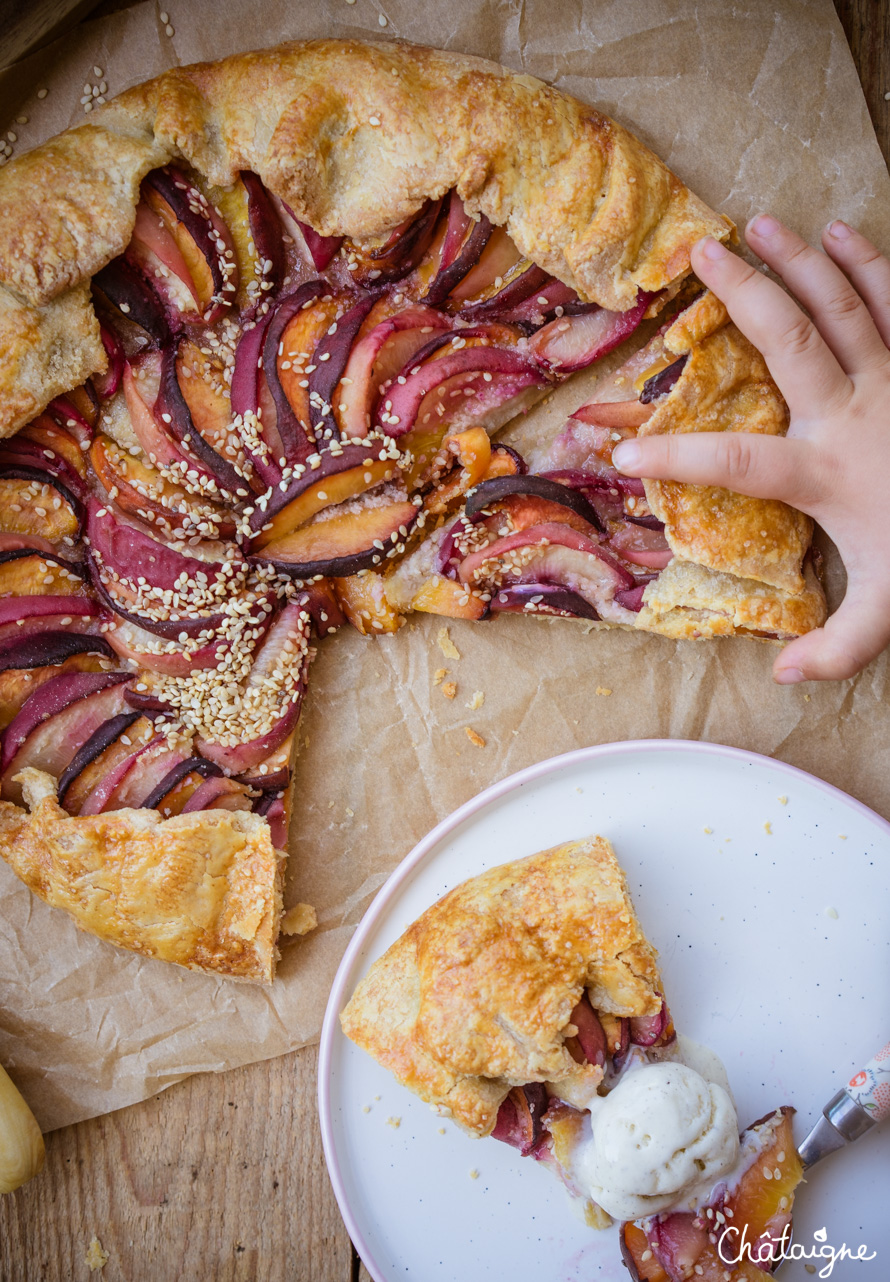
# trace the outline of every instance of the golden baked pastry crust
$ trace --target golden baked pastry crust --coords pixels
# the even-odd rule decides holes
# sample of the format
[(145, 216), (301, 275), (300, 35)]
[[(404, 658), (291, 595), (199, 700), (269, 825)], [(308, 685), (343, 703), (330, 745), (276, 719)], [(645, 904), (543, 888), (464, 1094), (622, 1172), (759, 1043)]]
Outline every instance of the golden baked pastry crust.
[(564, 1045), (571, 1013), (586, 987), (593, 1007), (620, 1016), (652, 1015), (662, 1008), (655, 952), (645, 939), (629, 898), (624, 876), (607, 840), (598, 837), (572, 842), (492, 869), (459, 885), (424, 913), (371, 969), (340, 1016), (344, 1032), (418, 1095), (479, 1136), (492, 1132), (499, 1106), (512, 1086), (536, 1081), (567, 1080), (585, 1073), (586, 1067), (576, 1063)]
[[(150, 169), (174, 159), (185, 160), (215, 184), (230, 184), (241, 169), (255, 171), (297, 214), (323, 234), (376, 235), (397, 225), (425, 201), (455, 186), (469, 209), (506, 228), (524, 255), (607, 309), (627, 310), (641, 289), (656, 292), (688, 273), (690, 248), (703, 234), (729, 238), (733, 224), (707, 207), (628, 131), (587, 105), (527, 76), (477, 58), (402, 44), (323, 41), (297, 43), (170, 71), (128, 91), (93, 114), (90, 123), (68, 131), (0, 171), (0, 285), (14, 298), (38, 310), (78, 289), (73, 305), (93, 343), (72, 350), (68, 388), (104, 366), (83, 284), (126, 246), (133, 229), (140, 180)], [(0, 378), (0, 431), (7, 435), (34, 414), (6, 395), (5, 379)], [(58, 391), (57, 369), (47, 369), (39, 406)]]
[[(640, 435), (693, 432), (740, 431), (783, 436), (788, 427), (788, 409), (760, 354), (729, 319), (724, 306), (709, 292), (694, 302), (666, 332), (664, 342), (669, 351), (688, 358), (674, 388), (640, 430)], [(779, 501), (752, 498), (723, 489), (648, 479), (643, 483), (651, 511), (665, 523), (665, 536), (676, 557), (722, 573), (767, 584), (787, 594), (803, 593), (805, 587), (801, 566), (812, 535), (812, 520)]]
[(147, 956), (230, 978), (271, 984), (277, 954), (275, 943), (281, 911), (284, 856), (273, 848), (265, 819), (247, 812), (219, 810), (190, 813), (163, 820), (156, 811), (127, 809), (89, 817), (71, 817), (57, 804), (54, 778), (31, 768), (21, 773), (28, 810), (0, 801), (0, 853), (19, 878), (44, 901), (69, 913), (78, 927), (106, 941)]

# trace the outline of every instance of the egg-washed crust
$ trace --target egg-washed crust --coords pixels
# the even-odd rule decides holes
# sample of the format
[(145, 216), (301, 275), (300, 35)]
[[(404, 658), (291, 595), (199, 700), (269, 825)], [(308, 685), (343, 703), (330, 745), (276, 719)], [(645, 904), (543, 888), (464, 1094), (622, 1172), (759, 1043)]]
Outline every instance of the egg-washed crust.
[(586, 1070), (573, 1059), (564, 1043), (571, 1013), (586, 987), (593, 1008), (619, 1016), (657, 1014), (662, 1004), (655, 950), (649, 945), (635, 916), (623, 873), (607, 840), (596, 837), (568, 843), (490, 870), (459, 885), (421, 915), (370, 970), (339, 1017), (345, 1034), (394, 1074), (401, 1083), (475, 1135), (488, 1135), (494, 1127), (499, 1106), (513, 1085), (583, 1076)]
[[(687, 359), (676, 385), (640, 430), (640, 436), (670, 433), (735, 431), (784, 436), (789, 423), (788, 409), (761, 356), (730, 320), (722, 303), (707, 292), (682, 313), (664, 335), (666, 349)], [(769, 585), (785, 594), (802, 594), (805, 588), (801, 565), (813, 534), (811, 519), (779, 501), (752, 498), (723, 489), (659, 480), (645, 480), (644, 485), (650, 509), (665, 525), (665, 536), (676, 557), (720, 573)], [(781, 612), (784, 604), (774, 598), (774, 610)]]
[(707, 207), (630, 132), (585, 104), (536, 80), (481, 59), (406, 44), (323, 40), (294, 43), (174, 70), (129, 90), (92, 114), (90, 123), (68, 131), (6, 166), (0, 174), (0, 283), (6, 292), (5, 307), (44, 309), (75, 289), (79, 328), (89, 335), (70, 352), (70, 375), (59, 385), (49, 343), (39, 344), (47, 365), (44, 381), (32, 383), (29, 403), (9, 396), (0, 376), (0, 430), (4, 435), (26, 422), (55, 394), (105, 366), (83, 284), (124, 249), (132, 233), (141, 180), (149, 170), (173, 160), (185, 161), (216, 185), (230, 185), (240, 170), (252, 170), (322, 235), (375, 236), (399, 224), (424, 203), (456, 186), (468, 209), (506, 227), (522, 253), (589, 299), (615, 311), (631, 308), (639, 290), (660, 291), (688, 273), (690, 248), (703, 234), (729, 238), (733, 224)]
[(251, 813), (216, 810), (184, 814), (164, 820), (155, 810), (127, 809), (89, 817), (71, 817), (57, 804), (54, 778), (31, 768), (21, 775), (28, 810), (0, 801), (0, 854), (31, 891), (53, 907), (65, 909), (79, 927), (103, 940), (140, 954), (222, 977), (271, 984), (278, 954), (275, 945), (281, 913), (284, 855), (273, 848), (267, 821)]

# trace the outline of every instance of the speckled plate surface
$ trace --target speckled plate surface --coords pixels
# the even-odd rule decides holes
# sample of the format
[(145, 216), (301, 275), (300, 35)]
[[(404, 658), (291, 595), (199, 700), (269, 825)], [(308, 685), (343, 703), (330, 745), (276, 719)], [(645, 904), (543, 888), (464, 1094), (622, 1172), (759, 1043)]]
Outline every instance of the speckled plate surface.
[[(726, 1064), (743, 1125), (785, 1102), (798, 1108), (794, 1132), (799, 1143), (833, 1093), (890, 1035), (890, 824), (845, 794), (801, 771), (754, 754), (702, 743), (654, 741), (606, 745), (551, 759), (500, 782), (450, 816), (421, 842), (381, 889), (352, 940), (334, 983), (320, 1042), (319, 1101), (324, 1146), (335, 1193), (351, 1236), (376, 1282), (525, 1282), (586, 1282), (591, 1278), (627, 1282), (615, 1230), (594, 1233), (576, 1218), (566, 1195), (550, 1172), (496, 1140), (474, 1140), (439, 1118), (340, 1033), (337, 1015), (366, 969), (426, 907), (467, 876), (569, 839), (599, 833), (610, 839), (626, 872), (639, 917), (659, 952), (668, 997), (678, 1029), (718, 1051)], [(866, 1243), (872, 1262), (835, 1264), (834, 1279), (890, 1277), (890, 1219), (885, 1212), (890, 1126), (815, 1167), (795, 1209), (795, 1240), (810, 1250)], [(804, 1264), (789, 1261), (781, 1276), (806, 1282)]]

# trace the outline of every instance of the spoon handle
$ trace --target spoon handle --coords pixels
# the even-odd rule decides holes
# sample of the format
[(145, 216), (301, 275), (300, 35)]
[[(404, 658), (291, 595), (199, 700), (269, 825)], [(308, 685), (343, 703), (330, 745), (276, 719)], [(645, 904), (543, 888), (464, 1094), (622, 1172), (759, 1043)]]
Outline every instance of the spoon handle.
[(890, 1043), (888, 1043), (836, 1093), (822, 1111), (822, 1116), (798, 1149), (803, 1166), (807, 1169), (832, 1152), (859, 1138), (877, 1124), (890, 1116)]

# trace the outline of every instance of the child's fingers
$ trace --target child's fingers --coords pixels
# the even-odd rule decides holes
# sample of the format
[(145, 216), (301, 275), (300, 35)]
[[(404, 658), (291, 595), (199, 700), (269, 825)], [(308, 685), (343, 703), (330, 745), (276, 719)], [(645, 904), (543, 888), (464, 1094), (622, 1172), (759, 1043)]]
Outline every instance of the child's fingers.
[(816, 452), (806, 440), (728, 431), (724, 432), (653, 435), (623, 442), (615, 447), (611, 458), (618, 470), (633, 476), (676, 480), (692, 484), (718, 486), (758, 498), (782, 500), (804, 511), (814, 511), (825, 496), (829, 479), (820, 475)]
[(820, 333), (844, 370), (849, 374), (889, 365), (890, 354), (865, 303), (839, 266), (828, 256), (811, 247), (800, 237), (772, 217), (762, 214), (749, 224), (745, 235), (749, 245), (776, 272), (811, 315)]
[(762, 354), (776, 383), (798, 417), (813, 419), (823, 416), (827, 407), (844, 405), (852, 389), (851, 383), (814, 325), (780, 287), (711, 238), (706, 238), (693, 248), (691, 259), (696, 274), (725, 304), (734, 322)]
[(785, 647), (773, 666), (774, 680), (781, 684), (790, 684), (805, 680), (842, 680), (855, 675), (883, 651), (890, 641), (890, 582), (881, 584), (873, 579), (869, 581), (851, 580), (841, 606), (828, 620), (824, 627), (806, 634)]
[(822, 238), (826, 251), (847, 275), (868, 308), (884, 345), (890, 349), (890, 263), (866, 238), (838, 219), (826, 228)]

